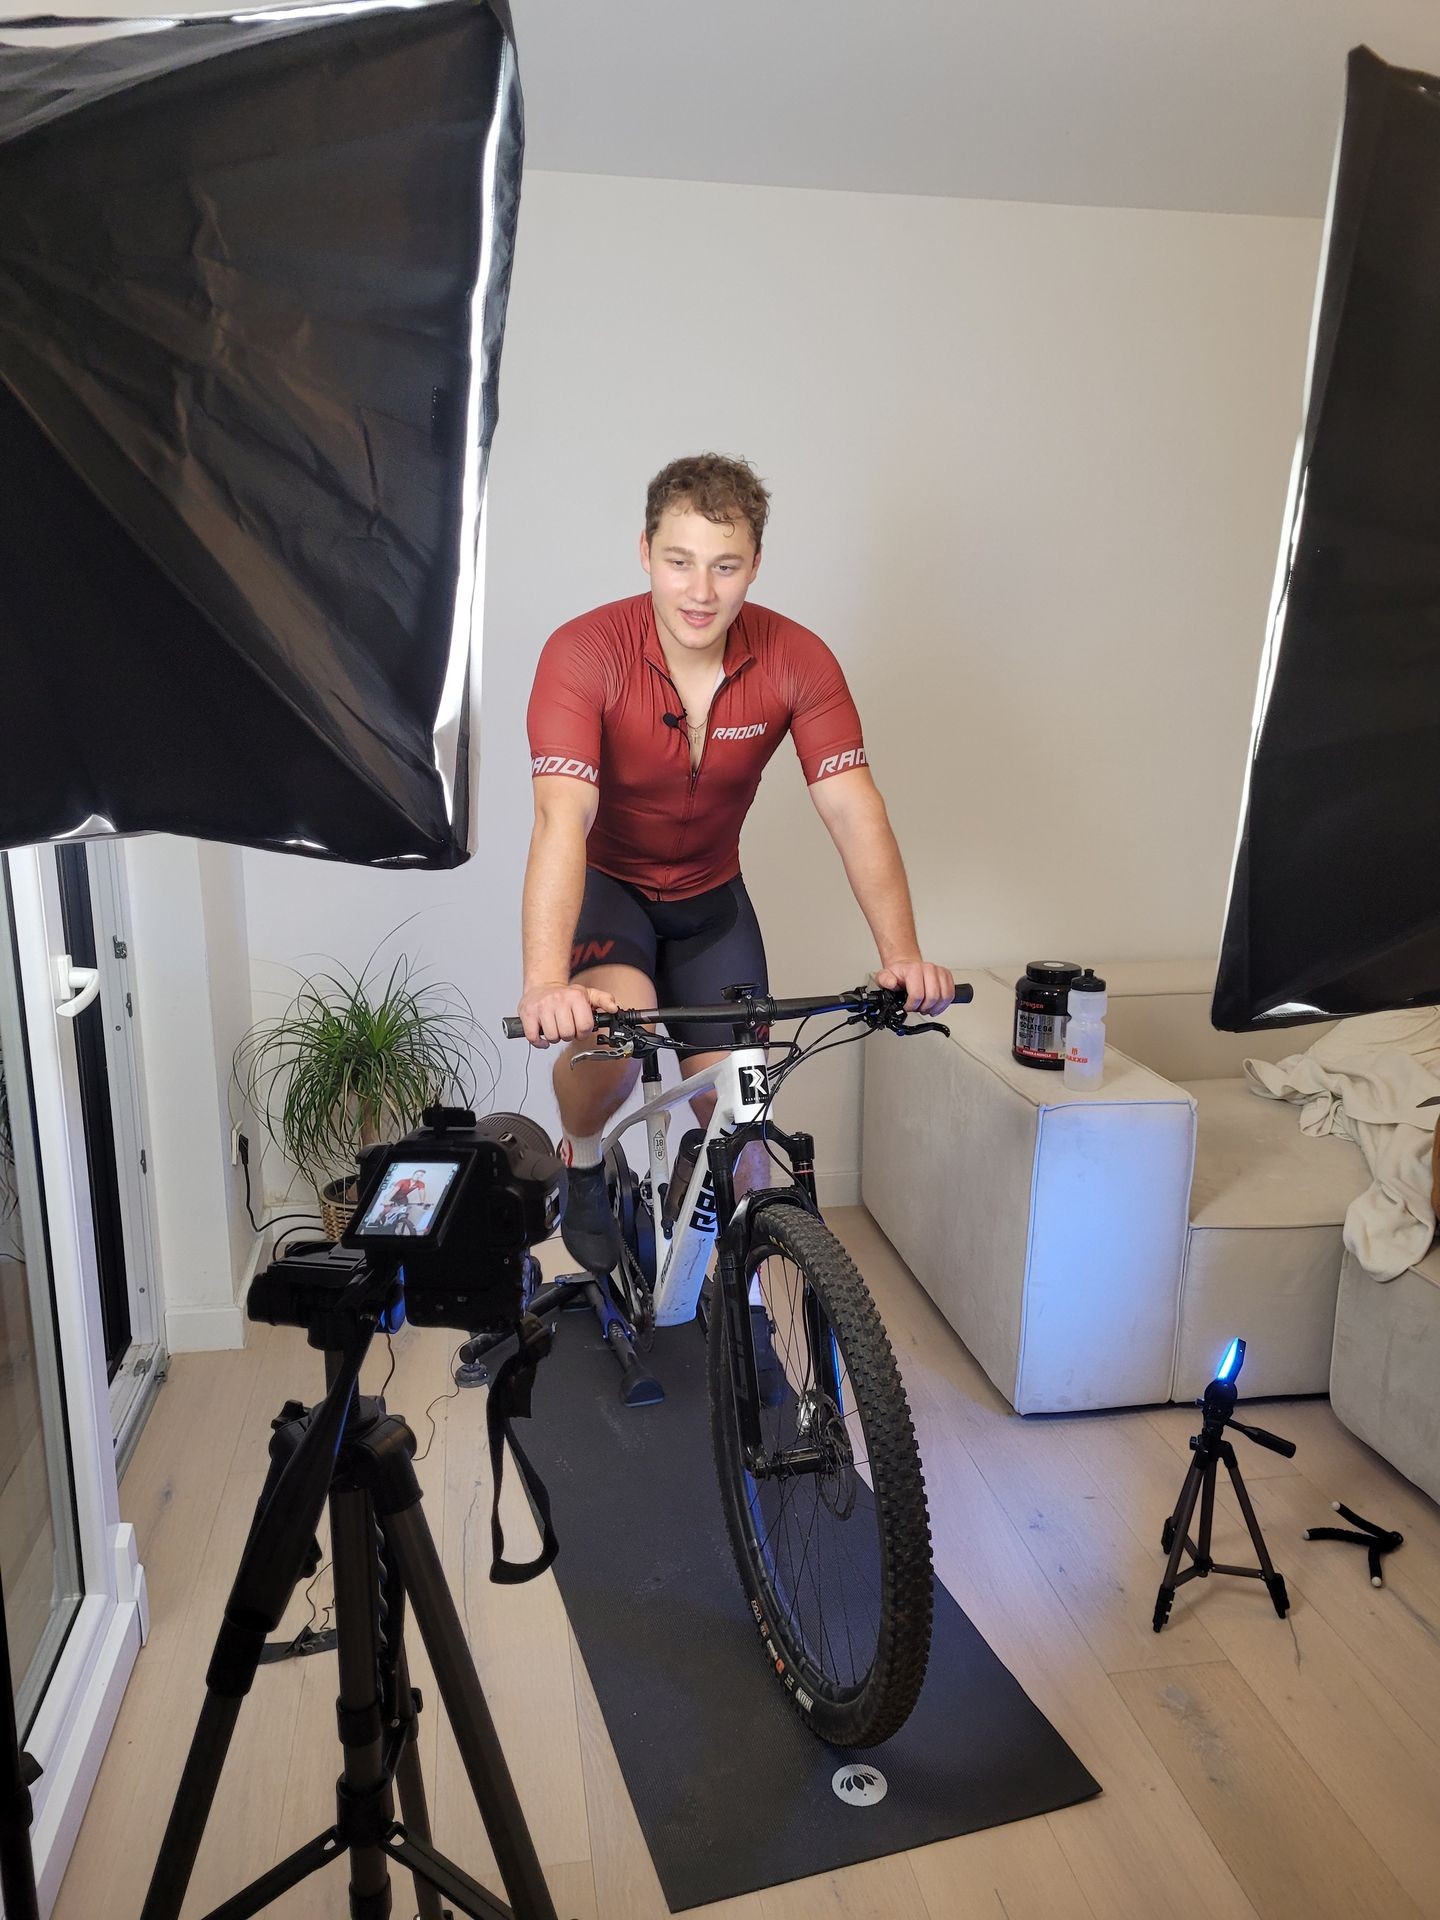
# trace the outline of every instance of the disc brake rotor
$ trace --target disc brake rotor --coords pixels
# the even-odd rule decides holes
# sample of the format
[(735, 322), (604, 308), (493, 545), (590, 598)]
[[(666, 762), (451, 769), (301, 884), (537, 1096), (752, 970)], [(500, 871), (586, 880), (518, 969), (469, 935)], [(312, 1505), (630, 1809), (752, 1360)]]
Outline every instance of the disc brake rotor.
[(855, 1467), (853, 1449), (843, 1418), (828, 1400), (822, 1406), (816, 1424), (815, 1440), (825, 1458), (826, 1465), (817, 1477), (821, 1498), (837, 1519), (844, 1520), (849, 1518), (855, 1507), (858, 1491), (859, 1476)]

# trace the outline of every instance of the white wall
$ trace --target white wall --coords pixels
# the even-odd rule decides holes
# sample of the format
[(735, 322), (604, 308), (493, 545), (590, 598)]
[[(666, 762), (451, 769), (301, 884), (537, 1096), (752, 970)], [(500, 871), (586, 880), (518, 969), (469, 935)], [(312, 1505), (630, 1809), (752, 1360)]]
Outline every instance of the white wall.
[(244, 1344), (243, 1297), (260, 1245), (246, 1214), (242, 1172), (231, 1165), (228, 1093), (232, 1054), (251, 1017), (243, 864), (238, 849), (155, 833), (123, 842), (133, 931), (133, 974), (145, 1054), (145, 1097), (168, 1347), (173, 1352), (222, 1349)]
[[(644, 585), (634, 554), (648, 476), (674, 454), (710, 446), (752, 458), (775, 492), (772, 526), (756, 596), (821, 631), (846, 665), (911, 873), (927, 953), (962, 967), (1035, 955), (1166, 957), (1217, 947), (1266, 607), (1294, 435), (1320, 230), (1311, 220), (1104, 210), (533, 173), (527, 177), (491, 484), (481, 797), (490, 824), (482, 854), (453, 875), (378, 875), (252, 852), (244, 857), (258, 1012), (277, 1010), (278, 963), (323, 951), (355, 965), (387, 929), (418, 912), (405, 942), (459, 983), (492, 1028), (518, 995), (518, 899), (530, 813), (523, 714), (538, 647), (562, 619)], [(741, 849), (782, 993), (851, 984), (873, 964), (873, 949), (786, 746), (770, 769)], [(812, 1120), (831, 1195), (853, 1194), (859, 1152), (857, 1047), (817, 1063), (791, 1111)], [(510, 1047), (501, 1102), (519, 1104), (524, 1061)]]

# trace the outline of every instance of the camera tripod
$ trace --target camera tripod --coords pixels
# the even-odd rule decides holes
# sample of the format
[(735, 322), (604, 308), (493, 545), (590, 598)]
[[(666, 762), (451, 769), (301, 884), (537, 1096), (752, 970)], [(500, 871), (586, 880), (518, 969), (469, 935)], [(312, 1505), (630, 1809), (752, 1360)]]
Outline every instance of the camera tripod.
[[(1215, 1379), (1207, 1387), (1202, 1402), (1202, 1430), (1189, 1441), (1194, 1455), (1174, 1511), (1163, 1526), (1161, 1546), (1169, 1557), (1153, 1613), (1153, 1631), (1160, 1632), (1168, 1619), (1177, 1587), (1192, 1579), (1208, 1577), (1211, 1572), (1263, 1579), (1279, 1617), (1288, 1613), (1289, 1601), (1283, 1577), (1273, 1566), (1225, 1428), (1230, 1424), (1260, 1445), (1289, 1458), (1296, 1452), (1295, 1443), (1233, 1418), (1238, 1395), (1234, 1381), (1243, 1361), (1245, 1342), (1233, 1340)], [(1210, 1554), (1217, 1466), (1225, 1464), (1260, 1564), (1254, 1568), (1217, 1564)], [(1198, 1497), (1200, 1508), (1198, 1539), (1192, 1542), (1188, 1532)], [(1183, 1554), (1190, 1554), (1192, 1565), (1178, 1572)]]
[[(338, 1726), (343, 1758), (335, 1824), (213, 1910), (206, 1920), (245, 1920), (315, 1871), (348, 1852), (352, 1920), (386, 1920), (391, 1913), (390, 1862), (413, 1874), (420, 1920), (450, 1920), (441, 1896), (474, 1920), (556, 1920), (556, 1914), (494, 1727), (434, 1541), (420, 1510), (412, 1431), (378, 1399), (356, 1395), (361, 1366), (385, 1307), (376, 1308), (373, 1276), (363, 1275), (346, 1292), (349, 1311), (337, 1307), (310, 1328), (310, 1343), (324, 1350), (328, 1396), (312, 1408), (288, 1402), (274, 1424), (269, 1469), (207, 1674), (207, 1692), (140, 1920), (178, 1920), (240, 1707), (300, 1577), (315, 1565), (315, 1535), (326, 1502), (330, 1512), (339, 1675)], [(403, 1635), (406, 1602), (414, 1612), (471, 1786), (513, 1908), (493, 1896), (434, 1848), (416, 1744), (420, 1701), (409, 1682)], [(397, 1789), (404, 1821), (394, 1818)]]

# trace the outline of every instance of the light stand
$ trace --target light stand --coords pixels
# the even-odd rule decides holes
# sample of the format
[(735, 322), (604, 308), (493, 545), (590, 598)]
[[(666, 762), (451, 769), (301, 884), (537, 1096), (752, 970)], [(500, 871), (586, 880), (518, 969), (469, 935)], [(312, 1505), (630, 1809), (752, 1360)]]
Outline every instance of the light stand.
[[(1216, 1375), (1204, 1393), (1202, 1430), (1189, 1441), (1194, 1455), (1173, 1514), (1165, 1522), (1160, 1545), (1169, 1557), (1154, 1609), (1153, 1628), (1158, 1634), (1167, 1621), (1177, 1588), (1188, 1580), (1207, 1577), (1213, 1572), (1262, 1579), (1279, 1616), (1283, 1618), (1290, 1607), (1283, 1577), (1274, 1569), (1225, 1429), (1229, 1424), (1258, 1444), (1289, 1458), (1296, 1452), (1295, 1443), (1233, 1418), (1238, 1395), (1235, 1379), (1243, 1362), (1245, 1342), (1233, 1339)], [(1256, 1568), (1215, 1563), (1210, 1552), (1217, 1465), (1223, 1463), (1227, 1468), (1258, 1559)], [(1191, 1542), (1188, 1532), (1198, 1497), (1201, 1506), (1198, 1540)], [(1193, 1563), (1182, 1572), (1177, 1570), (1186, 1552)]]

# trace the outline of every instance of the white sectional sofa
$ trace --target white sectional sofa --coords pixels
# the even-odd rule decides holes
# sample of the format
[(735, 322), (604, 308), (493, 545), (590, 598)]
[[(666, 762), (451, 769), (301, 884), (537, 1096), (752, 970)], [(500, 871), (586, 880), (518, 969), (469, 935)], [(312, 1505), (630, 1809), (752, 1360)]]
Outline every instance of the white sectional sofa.
[(1208, 1021), (1213, 964), (1182, 961), (1097, 966), (1110, 987), (1106, 1076), (1096, 1093), (1067, 1093), (1060, 1075), (1019, 1066), (1010, 1055), (1016, 965), (974, 972), (975, 1001), (946, 1015), (952, 1036), (867, 1050), (861, 1194), (868, 1209), (1001, 1392), (1020, 1413), (1064, 1412), (1197, 1398), (1233, 1335), (1246, 1338), (1244, 1397), (1330, 1392), (1337, 1416), (1433, 1497), (1440, 1500), (1440, 1247), (1394, 1282), (1375, 1281), (1343, 1249), (1343, 1216), (1371, 1179), (1359, 1150), (1344, 1140), (1301, 1135), (1295, 1106), (1254, 1096), (1242, 1076), (1245, 1058), (1281, 1059), (1311, 1045), (1325, 1026), (1237, 1036), (1215, 1032)]
[(1281, 1058), (1310, 1043), (1321, 1028), (1235, 1036), (1209, 1026), (1211, 965), (1186, 961), (1101, 966), (1110, 988), (1106, 1079), (1097, 1093), (1067, 1093), (1059, 1076), (1020, 1066), (1010, 1055), (1015, 966), (974, 973), (975, 1001), (948, 1014), (952, 1038), (873, 1050), (866, 1064), (862, 1191), (865, 1203), (997, 1385), (1019, 1412), (1054, 1412), (1193, 1398), (1202, 1391), (1232, 1334), (1247, 1338), (1246, 1396), (1327, 1391), (1345, 1208), (1369, 1182), (1362, 1158), (1347, 1142), (1301, 1136), (1294, 1107), (1254, 1097), (1241, 1076), (1245, 1057)]

